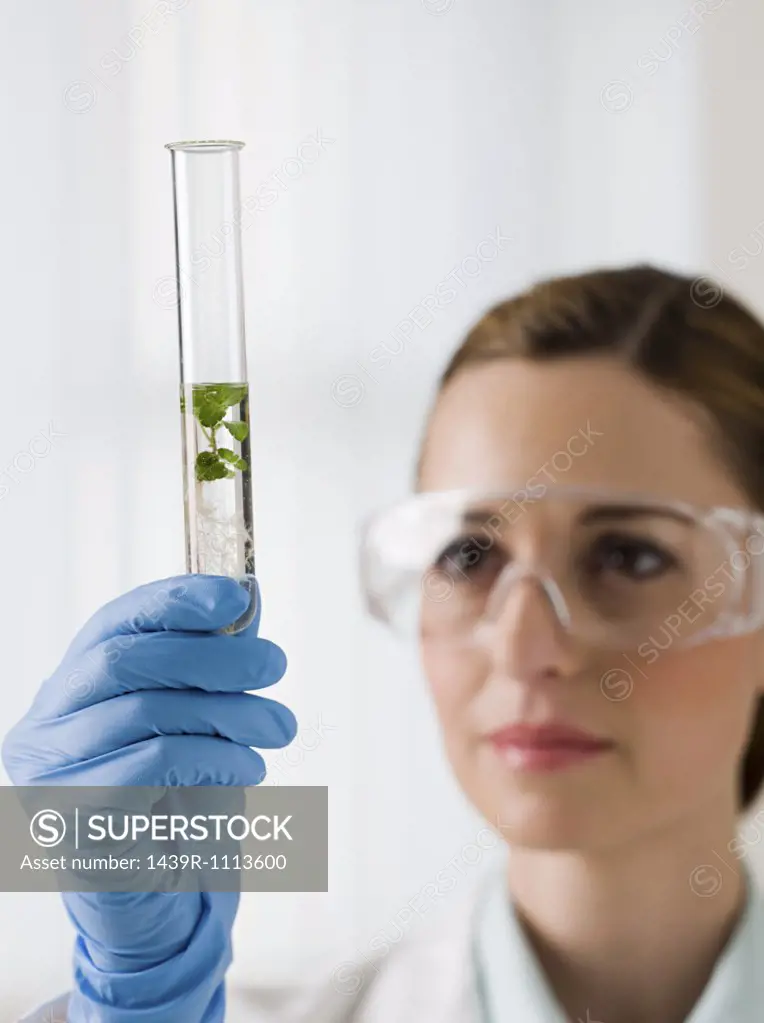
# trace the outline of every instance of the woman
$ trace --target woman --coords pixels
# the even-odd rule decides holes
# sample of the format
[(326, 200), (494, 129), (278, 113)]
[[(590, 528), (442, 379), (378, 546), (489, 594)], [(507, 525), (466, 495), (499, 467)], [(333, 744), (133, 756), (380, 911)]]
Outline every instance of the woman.
[[(586, 1021), (592, 1023), (726, 1023), (764, 1019), (764, 906), (745, 863), (751, 839), (735, 837), (739, 815), (752, 803), (764, 775), (764, 557), (764, 328), (734, 299), (707, 290), (700, 298), (690, 279), (644, 265), (547, 281), (492, 309), (473, 329), (447, 367), (426, 431), (414, 496), (373, 518), (366, 531), (363, 562), (371, 609), (391, 624), (415, 624), (423, 662), (456, 778), (470, 801), (507, 842), (502, 871), (453, 904), (449, 925), (408, 941), (349, 981), (340, 968), (320, 992), (253, 992), (230, 1005), (225, 1019), (371, 1023), (466, 1023)], [(222, 988), (235, 903), (176, 901), (172, 915), (71, 894), (64, 896), (78, 934), (70, 1020), (217, 1020), (223, 1018)], [(93, 779), (96, 762), (119, 763), (129, 740), (144, 750), (164, 741), (162, 707), (146, 702), (152, 732), (136, 727), (121, 751), (76, 740), (61, 720), (101, 708), (97, 729), (115, 719), (137, 683), (123, 683), (112, 700), (73, 710), (60, 693), (73, 658), (114, 632), (114, 618), (101, 609), (37, 703), (4, 744), (4, 760), (14, 783)], [(177, 755), (192, 740), (222, 743), (232, 777), (248, 783), (233, 761), (248, 745), (277, 746), (295, 734), (284, 707), (254, 696), (196, 692), (211, 701), (174, 736)], [(221, 719), (225, 701), (258, 700), (260, 743)], [(278, 680), (285, 668), (265, 639), (251, 639), (263, 686)], [(200, 658), (199, 624), (163, 620), (161, 624)], [(158, 654), (152, 664), (156, 686), (215, 686), (175, 677)], [(207, 629), (218, 628), (240, 612), (229, 607), (207, 601)], [(148, 913), (149, 945), (132, 938), (137, 913)], [(211, 935), (191, 974), (183, 981), (183, 961), (202, 946), (205, 928)], [(148, 775), (133, 764), (120, 783), (143, 783)], [(210, 714), (222, 739), (198, 739)], [(283, 731), (263, 727), (266, 708)]]

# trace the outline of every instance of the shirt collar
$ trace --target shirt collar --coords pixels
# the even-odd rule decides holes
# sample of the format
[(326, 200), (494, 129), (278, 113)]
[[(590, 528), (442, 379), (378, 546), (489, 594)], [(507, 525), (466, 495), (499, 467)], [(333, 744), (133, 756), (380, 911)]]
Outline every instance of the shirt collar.
[[(473, 944), (473, 955), (482, 1023), (498, 1023), (517, 1019), (527, 1023), (569, 1023), (550, 986), (513, 910), (506, 883), (506, 860), (502, 859), (486, 885), (478, 905)], [(685, 1023), (760, 1023), (764, 1004), (764, 900), (751, 874), (746, 870), (748, 894), (744, 911), (734, 932), (718, 960), (705, 989)], [(598, 1023), (590, 1018), (579, 1023)]]

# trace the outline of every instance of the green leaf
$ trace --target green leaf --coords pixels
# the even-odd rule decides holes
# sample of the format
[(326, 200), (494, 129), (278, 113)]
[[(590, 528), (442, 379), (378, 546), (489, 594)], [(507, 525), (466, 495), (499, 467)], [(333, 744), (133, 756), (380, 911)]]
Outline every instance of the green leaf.
[(193, 395), (194, 413), (204, 427), (213, 428), (223, 421), (226, 409), (241, 402), (246, 397), (248, 390), (248, 385), (217, 384), (193, 386)]
[(217, 385), (193, 385), (193, 398), (194, 412), (197, 413), (200, 408), (208, 404), (218, 405), (222, 404), (218, 390)]
[(241, 403), (247, 395), (249, 385), (243, 384), (241, 385), (219, 385), (220, 397), (218, 399), (228, 407)]
[(197, 455), (195, 464), (196, 472), (196, 477), (199, 482), (211, 481), (225, 478), (229, 478), (234, 475), (228, 468), (215, 452), (207, 451), (203, 451)]
[(248, 467), (246, 461), (238, 456), (230, 449), (222, 447), (218, 449), (218, 453), (221, 458), (238, 469), (244, 470)]
[[(216, 449), (216, 441), (215, 434), (218, 427), (223, 423), (232, 437), (240, 442), (245, 439), (249, 431), (248, 425), (241, 421), (226, 422), (225, 418), (228, 408), (239, 404), (246, 399), (248, 392), (248, 384), (222, 384), (193, 385), (191, 389), (194, 415), (202, 427), (212, 431), (211, 438), (212, 450), (200, 452), (197, 456), (195, 467), (197, 480), (202, 482), (235, 477), (234, 469), (242, 470), (248, 468), (247, 463), (229, 448)], [(181, 410), (186, 408), (185, 395), (181, 394)]]
[(213, 428), (219, 425), (224, 418), (226, 410), (225, 406), (210, 400), (206, 400), (199, 405), (196, 415), (199, 421), (202, 425), (209, 428)]
[(237, 441), (242, 442), (247, 436), (249, 432), (249, 428), (247, 423), (239, 421), (224, 421), (223, 425), (228, 431)]
[(192, 397), (194, 414), (197, 414), (200, 406), (208, 400), (208, 394), (209, 388), (202, 386), (193, 385), (192, 390)]
[(209, 385), (199, 385), (194, 388), (195, 393), (200, 403), (207, 401), (229, 407), (240, 402), (246, 397), (248, 389), (247, 384), (211, 384)]

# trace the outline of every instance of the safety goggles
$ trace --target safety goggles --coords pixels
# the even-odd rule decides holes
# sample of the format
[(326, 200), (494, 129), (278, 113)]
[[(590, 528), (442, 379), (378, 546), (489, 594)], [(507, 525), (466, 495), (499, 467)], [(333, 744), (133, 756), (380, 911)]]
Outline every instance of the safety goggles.
[(704, 507), (606, 488), (557, 484), (499, 491), (467, 490), (419, 493), (370, 517), (362, 529), (360, 564), (364, 594), (370, 613), (399, 631), (459, 645), (489, 642), (519, 580), (530, 581), (540, 589), (562, 628), (589, 645), (631, 651), (658, 633), (681, 645), (693, 645), (713, 638), (748, 633), (764, 624), (764, 516), (742, 508)]

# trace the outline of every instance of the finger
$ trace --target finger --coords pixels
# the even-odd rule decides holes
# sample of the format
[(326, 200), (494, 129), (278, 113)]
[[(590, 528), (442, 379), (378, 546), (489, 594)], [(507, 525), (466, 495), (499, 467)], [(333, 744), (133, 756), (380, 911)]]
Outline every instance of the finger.
[(159, 632), (109, 638), (72, 661), (65, 661), (57, 673), (44, 681), (33, 701), (34, 715), (44, 718), (57, 717), (128, 692), (149, 689), (180, 689), (192, 687), (208, 691), (231, 692), (265, 688), (278, 682), (286, 672), (286, 655), (281, 647), (254, 634), (223, 635)]
[[(288, 745), (297, 734), (297, 723), (293, 712), (279, 702), (257, 695), (242, 693), (214, 694), (196, 691), (149, 690), (130, 693), (86, 708), (38, 726), (36, 749), (61, 765), (94, 759), (105, 754), (157, 736), (210, 736), (227, 739), (244, 746), (275, 750)], [(10, 747), (6, 755), (14, 755)], [(39, 751), (34, 758), (39, 762)]]
[[(79, 631), (67, 650), (65, 657), (70, 658), (114, 636), (167, 630), (212, 632), (231, 624), (243, 614), (249, 605), (250, 596), (246, 588), (231, 577), (217, 575), (187, 574), (167, 578), (146, 583), (111, 600), (94, 613)], [(255, 633), (259, 622), (262, 600), (258, 590), (258, 611), (253, 624)]]
[(252, 620), (248, 622), (244, 628), (240, 628), (238, 632), (231, 634), (246, 638), (258, 634), (262, 609), (262, 600), (258, 580), (252, 575), (247, 577), (247, 585), (251, 586), (252, 592), (250, 596), (250, 605), (244, 620), (252, 612)]
[(266, 775), (265, 761), (255, 750), (223, 738), (200, 736), (171, 736), (154, 737), (82, 762), (47, 768), (37, 774), (35, 784), (83, 786), (201, 786), (205, 785), (248, 786), (260, 784)]

